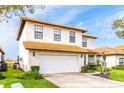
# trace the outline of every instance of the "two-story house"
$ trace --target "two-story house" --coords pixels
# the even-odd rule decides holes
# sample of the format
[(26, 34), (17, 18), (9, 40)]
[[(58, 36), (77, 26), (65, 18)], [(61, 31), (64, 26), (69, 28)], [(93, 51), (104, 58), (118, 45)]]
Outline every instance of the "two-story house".
[(83, 34), (86, 32), (88, 32), (84, 29), (63, 25), (47, 22), (40, 20), (32, 18), (26, 17), (21, 17), (21, 20), (19, 30), (17, 35), (17, 39), (19, 42), (19, 56), (20, 62), (19, 60), (20, 66), (21, 68), (26, 71), (30, 70), (30, 67), (34, 65), (39, 65), (40, 67), (40, 72), (43, 73), (54, 73), (73, 72), (80, 72), (81, 66), (88, 64), (89, 61), (90, 63), (95, 61), (96, 55), (95, 51), (91, 49), (93, 49), (93, 40), (97, 38), (96, 37), (91, 35)]

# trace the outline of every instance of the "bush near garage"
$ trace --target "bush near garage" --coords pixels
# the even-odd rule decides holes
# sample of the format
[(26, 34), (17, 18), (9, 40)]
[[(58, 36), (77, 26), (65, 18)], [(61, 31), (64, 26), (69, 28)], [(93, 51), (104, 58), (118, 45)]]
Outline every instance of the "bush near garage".
[(26, 80), (31, 79), (37, 80), (42, 79), (43, 79), (43, 75), (36, 71), (30, 71), (26, 72), (20, 76), (17, 77), (17, 78)]
[(7, 78), (6, 77), (2, 75), (4, 74), (2, 73), (0, 73), (0, 80)]
[(124, 65), (119, 65), (115, 66), (112, 66), (112, 69), (117, 70), (124, 70)]
[(84, 73), (88, 73), (95, 72), (97, 68), (97, 65), (91, 64), (84, 66), (81, 67), (81, 72)]
[(94, 71), (102, 72), (106, 70), (106, 71), (110, 71), (111, 69), (108, 67), (97, 65), (91, 64), (87, 64), (89, 65), (83, 66), (81, 68), (81, 72), (83, 73), (87, 73), (96, 72)]
[(40, 66), (31, 66), (31, 71), (35, 71), (39, 72)]
[(17, 78), (22, 79), (26, 79), (24, 80), (33, 79), (38, 80), (39, 79), (43, 79), (43, 75), (39, 73), (39, 68), (41, 67), (37, 66), (31, 66), (31, 71), (26, 72)]

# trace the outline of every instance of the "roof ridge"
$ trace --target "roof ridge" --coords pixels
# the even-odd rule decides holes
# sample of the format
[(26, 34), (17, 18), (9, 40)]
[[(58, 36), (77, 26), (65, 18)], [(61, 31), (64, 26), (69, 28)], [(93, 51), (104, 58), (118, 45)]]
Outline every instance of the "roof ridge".
[(124, 56), (124, 52), (122, 50), (114, 48), (108, 47), (99, 47), (101, 48), (97, 48), (95, 49), (97, 53), (101, 53), (104, 52), (106, 54), (123, 54)]

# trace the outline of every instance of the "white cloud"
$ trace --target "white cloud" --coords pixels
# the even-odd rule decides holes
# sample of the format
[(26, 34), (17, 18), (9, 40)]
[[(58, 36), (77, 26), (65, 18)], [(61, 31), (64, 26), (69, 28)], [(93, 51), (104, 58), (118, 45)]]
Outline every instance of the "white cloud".
[(83, 26), (83, 22), (80, 21), (76, 26), (82, 27)]
[(91, 9), (95, 7), (93, 6), (72, 6), (69, 10), (64, 12), (63, 15), (60, 16), (59, 19), (55, 20), (56, 23), (59, 23), (66, 24), (73, 20), (76, 16), (77, 15), (80, 13), (82, 13)]
[(49, 20), (53, 18), (53, 19), (57, 18), (54, 16), (57, 16), (57, 12), (59, 11), (55, 11), (62, 8), (62, 6), (56, 6), (58, 5), (55, 6), (51, 5), (47, 6), (49, 5), (45, 6), (45, 8), (43, 9), (36, 9), (34, 13), (35, 14), (31, 14), (29, 13), (25, 15), (33, 17), (36, 18), (38, 18), (42, 20), (44, 20), (49, 19)]

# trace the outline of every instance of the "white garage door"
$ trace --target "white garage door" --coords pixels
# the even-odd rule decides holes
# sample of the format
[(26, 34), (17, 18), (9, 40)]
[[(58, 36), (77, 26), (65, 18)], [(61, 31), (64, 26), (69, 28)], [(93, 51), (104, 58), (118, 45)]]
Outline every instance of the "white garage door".
[(50, 73), (56, 73), (71, 72), (78, 72), (79, 70), (77, 58), (77, 56), (70, 56), (64, 55), (66, 56), (54, 55), (40, 55), (39, 57), (40, 71), (40, 72), (45, 74)]

